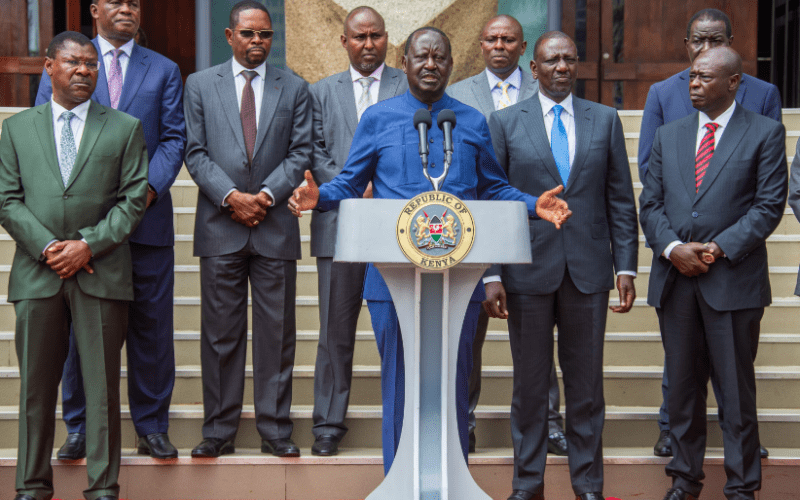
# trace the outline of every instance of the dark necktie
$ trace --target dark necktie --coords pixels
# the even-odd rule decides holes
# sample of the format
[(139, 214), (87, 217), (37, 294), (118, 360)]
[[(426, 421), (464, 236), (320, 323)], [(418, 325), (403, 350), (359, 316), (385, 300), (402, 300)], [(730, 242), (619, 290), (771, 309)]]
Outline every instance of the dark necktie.
[(257, 133), (255, 97), (251, 82), (253, 78), (258, 74), (254, 71), (243, 71), (242, 74), (246, 80), (242, 95), (241, 108), (240, 115), (242, 123), (245, 144), (249, 161), (252, 162), (255, 142)]
[(711, 122), (704, 125), (706, 129), (706, 132), (702, 139), (696, 155), (695, 178), (696, 176), (696, 192), (698, 192), (707, 170), (707, 168), (714, 153), (715, 147), (715, 131), (719, 128), (719, 124)]

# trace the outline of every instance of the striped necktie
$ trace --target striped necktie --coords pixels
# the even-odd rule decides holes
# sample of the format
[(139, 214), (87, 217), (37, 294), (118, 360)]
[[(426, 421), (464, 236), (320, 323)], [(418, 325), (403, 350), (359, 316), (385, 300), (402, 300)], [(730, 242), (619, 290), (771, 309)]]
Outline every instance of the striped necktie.
[(510, 83), (506, 82), (497, 82), (496, 87), (501, 90), (501, 97), (497, 105), (497, 109), (504, 109), (512, 105), (510, 96), (508, 93), (508, 88), (510, 87)]
[(719, 124), (711, 122), (704, 125), (707, 130), (701, 141), (696, 157), (695, 175), (696, 179), (696, 192), (698, 192), (703, 180), (710, 162), (715, 150), (715, 131), (719, 128)]

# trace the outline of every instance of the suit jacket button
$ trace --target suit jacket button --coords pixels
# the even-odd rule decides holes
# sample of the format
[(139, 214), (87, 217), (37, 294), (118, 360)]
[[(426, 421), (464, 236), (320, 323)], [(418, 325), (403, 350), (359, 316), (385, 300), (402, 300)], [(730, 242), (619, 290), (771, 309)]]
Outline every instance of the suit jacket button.
[(63, 199), (66, 200), (69, 198), (69, 195), (63, 195)]
[(434, 143), (434, 139), (432, 137), (431, 139), (430, 137), (429, 141), (432, 145)]
[(693, 212), (692, 215), (693, 219), (694, 218), (700, 217), (699, 216), (698, 212)]

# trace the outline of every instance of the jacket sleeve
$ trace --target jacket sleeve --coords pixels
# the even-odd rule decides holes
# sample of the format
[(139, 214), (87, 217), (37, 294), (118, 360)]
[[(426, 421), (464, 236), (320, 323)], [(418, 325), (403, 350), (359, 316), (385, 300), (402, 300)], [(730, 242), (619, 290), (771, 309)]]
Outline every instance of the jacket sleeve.
[(159, 135), (159, 143), (149, 163), (149, 182), (153, 187), (158, 195), (168, 191), (174, 182), (182, 166), (186, 143), (186, 128), (183, 105), (183, 86), (181, 76), (178, 68), (175, 64), (170, 69), (159, 105), (160, 109), (160, 116), (158, 125)]
[(312, 157), (312, 173), (316, 182), (320, 184), (331, 181), (338, 174), (341, 168), (337, 166), (330, 153), (328, 147), (325, 134), (325, 126), (323, 112), (323, 97), (324, 89), (320, 84), (309, 86), (309, 91), (312, 102), (312, 132), (313, 136), (312, 145), (313, 150)]
[(673, 229), (666, 215), (664, 201), (662, 153), (661, 130), (657, 129), (654, 137), (649, 169), (647, 175), (642, 180), (644, 187), (639, 199), (640, 211), (639, 216), (643, 232), (655, 255), (660, 256), (671, 242), (682, 240)]
[(625, 271), (637, 272), (638, 256), (638, 225), (635, 201), (623, 130), (621, 121), (617, 113), (613, 110), (613, 118), (609, 137), (611, 142), (607, 159), (608, 171), (606, 182), (606, 202), (607, 220), (609, 225), (613, 258), (616, 272)]
[(641, 123), (638, 147), (638, 156), (639, 178), (643, 184), (648, 171), (651, 152), (653, 146), (656, 129), (664, 124), (664, 120), (663, 111), (658, 94), (657, 88), (654, 84), (650, 88), (648, 93)]

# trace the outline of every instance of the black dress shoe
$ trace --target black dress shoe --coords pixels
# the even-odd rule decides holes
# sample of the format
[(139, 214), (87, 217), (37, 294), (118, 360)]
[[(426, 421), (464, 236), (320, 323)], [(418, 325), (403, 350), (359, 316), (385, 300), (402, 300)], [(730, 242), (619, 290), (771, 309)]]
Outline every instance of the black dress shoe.
[(767, 449), (762, 445), (761, 447), (760, 445), (760, 458), (764, 459), (769, 457), (769, 453)]
[(589, 493), (584, 493), (576, 497), (576, 500), (605, 500), (601, 493), (595, 492), (587, 492)]
[(563, 431), (558, 431), (548, 436), (548, 445), (547, 443), (548, 453), (549, 453), (561, 456), (565, 456), (568, 455), (568, 446), (567, 442), (566, 437)]
[(693, 496), (679, 488), (670, 488), (667, 492), (663, 500), (697, 500), (697, 497)]
[(218, 438), (206, 438), (192, 450), (191, 455), (192, 457), (205, 458), (215, 458), (225, 454), (231, 454), (235, 452), (235, 448), (233, 442)]
[(166, 433), (153, 433), (144, 437), (140, 436), (138, 443), (138, 453), (144, 455), (149, 455), (154, 458), (159, 459), (172, 459), (178, 457), (178, 451), (171, 443)]
[(275, 440), (262, 440), (262, 447), (261, 449), (262, 453), (270, 453), (278, 457), (300, 457), (300, 450), (291, 439), (277, 439)]
[(317, 437), (311, 449), (312, 455), (321, 456), (333, 456), (338, 454), (339, 438), (333, 435), (322, 435)]
[(14, 499), (15, 500), (37, 500), (33, 497), (25, 494), (17, 494)]
[(63, 446), (59, 450), (56, 457), (60, 460), (78, 460), (86, 457), (86, 439), (85, 434), (79, 433), (69, 433)]
[(654, 447), (654, 455), (661, 457), (672, 457), (673, 455), (671, 444), (671, 438), (669, 430), (661, 430), (658, 440)]
[(543, 494), (537, 494), (524, 490), (513, 490), (512, 495), (506, 500), (544, 500)]

